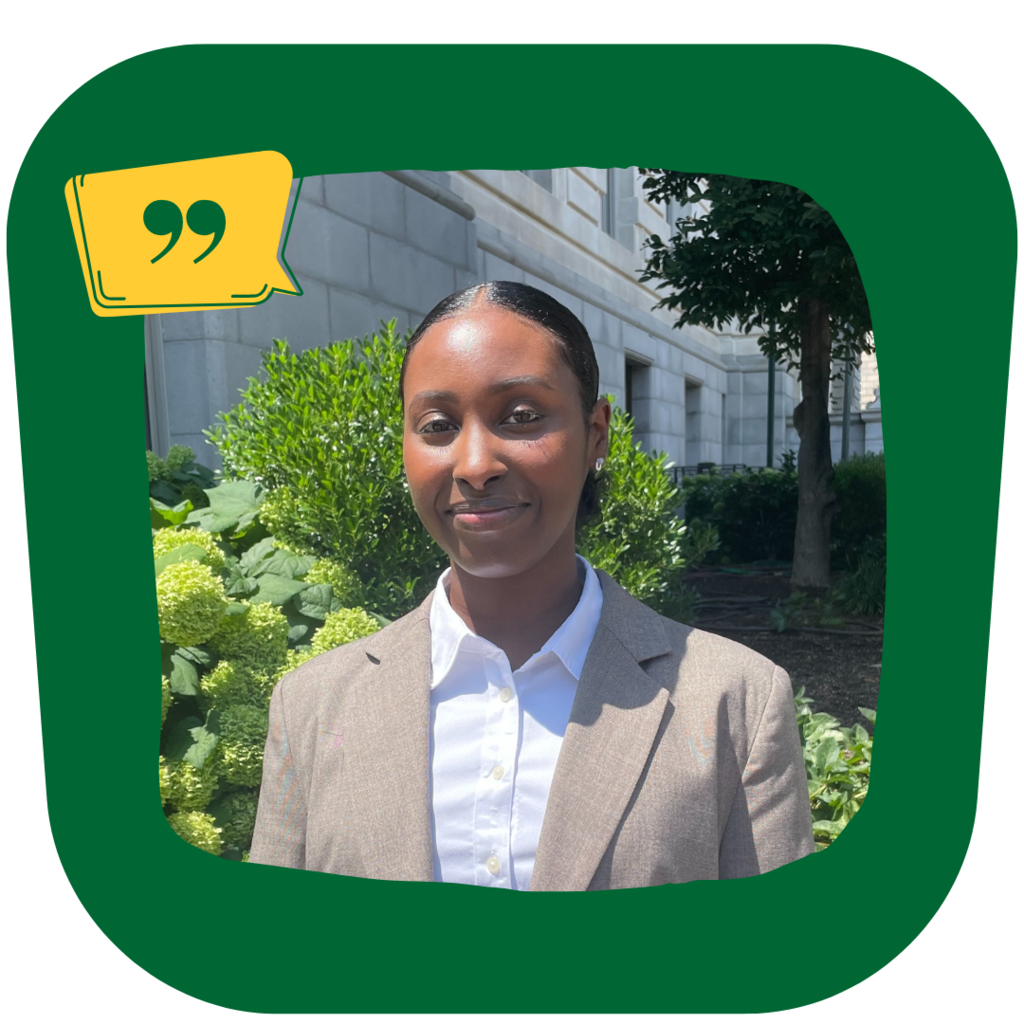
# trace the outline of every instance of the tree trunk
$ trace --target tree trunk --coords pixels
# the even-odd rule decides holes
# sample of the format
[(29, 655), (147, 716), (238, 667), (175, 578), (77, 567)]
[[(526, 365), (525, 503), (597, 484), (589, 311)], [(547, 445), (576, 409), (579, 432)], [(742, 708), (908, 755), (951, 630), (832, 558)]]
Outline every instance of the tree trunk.
[(823, 300), (801, 295), (798, 304), (801, 334), (801, 356), (800, 369), (802, 400), (794, 410), (794, 424), (800, 438), (797, 466), (798, 476), (798, 506), (791, 585), (803, 588), (826, 588), (829, 582), (831, 521), (839, 507), (832, 486), (834, 474), (831, 456), (828, 398), (831, 358), (831, 337), (828, 306)]

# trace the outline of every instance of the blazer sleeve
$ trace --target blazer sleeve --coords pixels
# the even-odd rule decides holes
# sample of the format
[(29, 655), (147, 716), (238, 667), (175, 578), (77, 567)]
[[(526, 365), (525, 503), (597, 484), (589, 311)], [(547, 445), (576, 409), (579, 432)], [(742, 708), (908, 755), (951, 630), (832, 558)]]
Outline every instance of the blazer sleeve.
[(269, 726), (264, 755), (263, 773), (254, 832), (249, 858), (250, 862), (301, 868), (305, 868), (306, 821), (307, 815), (305, 790), (288, 741), (285, 707), (285, 687), (280, 683), (273, 692), (269, 713)]
[(769, 695), (753, 739), (720, 846), (719, 878), (746, 877), (766, 872), (813, 852), (814, 844), (806, 774), (789, 676), (783, 669), (775, 666)]

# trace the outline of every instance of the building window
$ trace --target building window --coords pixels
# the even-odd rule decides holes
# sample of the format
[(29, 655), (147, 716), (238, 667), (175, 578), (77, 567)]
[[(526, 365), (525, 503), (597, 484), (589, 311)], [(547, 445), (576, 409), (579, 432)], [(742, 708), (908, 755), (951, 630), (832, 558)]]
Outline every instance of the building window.
[(625, 412), (633, 417), (636, 433), (643, 433), (649, 431), (650, 407), (650, 365), (627, 355), (625, 361)]
[(615, 184), (616, 178), (615, 168), (608, 168), (606, 174), (606, 188), (602, 198), (602, 230), (609, 235), (614, 238), (616, 234), (615, 214), (616, 206)]
[(538, 170), (524, 170), (523, 173), (549, 192), (553, 192), (553, 181), (551, 169), (540, 169)]

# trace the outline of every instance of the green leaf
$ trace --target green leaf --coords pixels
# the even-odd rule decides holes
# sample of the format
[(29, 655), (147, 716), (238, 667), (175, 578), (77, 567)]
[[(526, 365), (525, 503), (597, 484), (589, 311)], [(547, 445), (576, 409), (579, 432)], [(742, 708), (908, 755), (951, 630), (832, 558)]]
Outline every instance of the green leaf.
[(178, 722), (167, 739), (165, 752), (167, 757), (188, 762), (200, 770), (215, 748), (219, 737), (218, 728), (218, 713), (212, 710), (205, 723), (193, 715)]
[(238, 517), (224, 513), (219, 513), (208, 507), (192, 511), (186, 520), (188, 524), (196, 525), (208, 532), (216, 534), (234, 529), (238, 522)]
[(862, 707), (858, 707), (859, 712), (869, 721), (873, 724), (875, 724), (876, 718), (876, 712), (875, 710)]
[(175, 693), (188, 696), (196, 696), (200, 691), (198, 673), (195, 664), (176, 649), (168, 654), (165, 647), (163, 662), (163, 674), (167, 676), (171, 690)]
[(201, 668), (207, 668), (214, 664), (217, 659), (205, 648), (201, 646), (194, 646), (192, 647), (186, 647), (176, 648), (174, 652), (175, 653)]
[(204, 548), (191, 544), (185, 544), (168, 552), (159, 558), (155, 560), (155, 573), (158, 577), (162, 571), (170, 565), (187, 560), (194, 560), (206, 564), (208, 560), (208, 553)]
[(380, 622), (383, 627), (391, 624), (393, 620), (389, 619), (378, 613), (370, 610), (367, 614), (369, 614), (373, 618)]
[(294, 625), (290, 626), (288, 633), (288, 640), (290, 644), (294, 644), (311, 636), (315, 628), (311, 624), (303, 623), (297, 623)]
[(151, 497), (150, 505), (151, 509), (151, 517), (154, 527), (159, 529), (168, 526), (179, 526), (186, 520), (193, 507), (192, 502), (188, 499), (174, 506), (173, 508)]
[(236, 564), (228, 567), (224, 577), (226, 594), (230, 597), (240, 597), (244, 598), (258, 590), (258, 580), (245, 575), (240, 566)]
[(314, 585), (268, 572), (258, 577), (259, 588), (249, 599), (253, 602), (267, 602), (279, 606), (284, 605), (302, 591)]
[(296, 594), (292, 600), (292, 605), (298, 613), (313, 619), (324, 620), (332, 608), (333, 593), (329, 584), (314, 584)]
[(254, 575), (258, 563), (272, 554), (275, 542), (273, 537), (267, 537), (247, 549), (240, 557), (239, 564), (241, 569), (248, 575)]
[(150, 483), (150, 489), (151, 501), (154, 497), (163, 502), (173, 504), (181, 497), (180, 492), (161, 479)]
[(244, 529), (251, 525), (263, 500), (263, 490), (256, 484), (250, 481), (226, 481), (218, 486), (203, 490), (210, 502), (209, 508), (192, 511), (185, 522), (196, 524), (210, 532), (219, 533), (237, 528)]
[(313, 565), (315, 557), (299, 555), (285, 549), (278, 548), (266, 558), (262, 559), (254, 569), (254, 575), (269, 572), (294, 579), (305, 575)]

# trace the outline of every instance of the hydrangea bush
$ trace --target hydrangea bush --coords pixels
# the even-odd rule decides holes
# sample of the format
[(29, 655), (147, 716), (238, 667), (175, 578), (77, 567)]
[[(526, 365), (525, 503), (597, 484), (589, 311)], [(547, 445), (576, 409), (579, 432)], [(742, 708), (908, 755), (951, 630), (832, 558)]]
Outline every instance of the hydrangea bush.
[(173, 508), (151, 499), (154, 561), (162, 653), (161, 701), (160, 796), (170, 826), (182, 839), (201, 850), (230, 859), (247, 860), (255, 823), (271, 694), (278, 680), (309, 658), (377, 630), (387, 621), (357, 606), (349, 607), (360, 595), (358, 580), (349, 567), (327, 558), (296, 552), (268, 535), (259, 513), (263, 495), (255, 485), (227, 483), (206, 491), (206, 504), (195, 510), (187, 499)]

